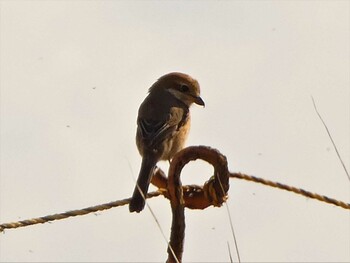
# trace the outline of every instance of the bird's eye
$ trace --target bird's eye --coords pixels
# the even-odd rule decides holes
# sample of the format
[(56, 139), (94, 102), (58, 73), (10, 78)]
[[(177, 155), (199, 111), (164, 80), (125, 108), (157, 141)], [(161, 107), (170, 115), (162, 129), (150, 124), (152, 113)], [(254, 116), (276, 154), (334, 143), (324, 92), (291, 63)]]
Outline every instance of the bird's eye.
[(189, 87), (186, 85), (182, 85), (180, 88), (181, 91), (184, 92), (188, 92), (189, 91)]

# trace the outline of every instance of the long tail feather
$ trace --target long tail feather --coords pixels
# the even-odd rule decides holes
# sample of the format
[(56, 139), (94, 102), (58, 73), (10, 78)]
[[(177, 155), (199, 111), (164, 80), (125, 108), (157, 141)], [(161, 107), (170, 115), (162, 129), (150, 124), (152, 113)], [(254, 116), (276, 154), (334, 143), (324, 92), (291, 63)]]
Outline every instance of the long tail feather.
[(134, 189), (133, 195), (131, 201), (129, 205), (129, 211), (131, 212), (135, 212), (139, 213), (140, 212), (144, 209), (145, 203), (145, 198), (147, 194), (149, 186), (157, 160), (155, 160), (151, 158), (143, 158), (142, 161), (140, 172), (137, 181), (137, 183)]

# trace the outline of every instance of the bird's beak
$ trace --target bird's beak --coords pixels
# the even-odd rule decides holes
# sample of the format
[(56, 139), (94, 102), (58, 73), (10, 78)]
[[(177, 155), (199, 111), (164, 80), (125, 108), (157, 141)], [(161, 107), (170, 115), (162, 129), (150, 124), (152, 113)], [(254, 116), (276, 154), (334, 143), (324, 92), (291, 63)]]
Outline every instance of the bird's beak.
[(205, 106), (205, 104), (201, 97), (197, 96), (199, 97), (195, 97), (194, 99), (194, 103), (199, 104), (197, 105)]

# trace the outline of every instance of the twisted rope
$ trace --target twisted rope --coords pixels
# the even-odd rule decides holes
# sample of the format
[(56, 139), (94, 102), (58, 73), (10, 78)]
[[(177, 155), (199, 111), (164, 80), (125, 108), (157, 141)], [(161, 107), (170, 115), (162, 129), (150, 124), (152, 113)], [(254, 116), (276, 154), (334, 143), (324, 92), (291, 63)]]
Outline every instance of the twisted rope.
[(244, 179), (245, 180), (251, 181), (272, 187), (277, 188), (288, 191), (298, 194), (327, 203), (335, 205), (341, 207), (345, 209), (350, 209), (350, 204), (322, 195), (315, 193), (310, 192), (303, 189), (294, 187), (264, 179), (257, 177), (244, 174), (240, 173), (231, 173), (230, 176), (232, 178)]
[[(2, 232), (6, 229), (11, 229), (16, 228), (23, 227), (36, 224), (45, 223), (52, 221), (63, 219), (71, 217), (83, 215), (95, 212), (101, 211), (128, 204), (131, 198), (126, 199), (118, 200), (116, 201), (94, 206), (70, 211), (52, 215), (9, 223), (0, 224), (0, 232)], [(246, 180), (276, 188), (288, 191), (310, 198), (318, 200), (325, 203), (332, 204), (345, 209), (350, 209), (350, 204), (345, 202), (307, 191), (306, 190), (294, 187), (253, 176), (248, 175), (240, 173), (230, 173), (230, 178), (234, 178)], [(204, 191), (198, 188), (200, 186), (184, 186), (184, 192), (187, 192), (189, 196), (194, 195), (199, 191)], [(160, 195), (167, 195), (167, 192), (163, 189), (158, 191), (152, 192), (147, 195), (147, 199), (148, 198), (156, 197)], [(203, 207), (198, 209), (204, 209)]]
[[(56, 220), (59, 220), (71, 217), (85, 215), (87, 214), (110, 209), (114, 207), (124, 206), (130, 202), (131, 198), (127, 198), (125, 199), (119, 200), (99, 205), (89, 207), (81, 209), (73, 210), (57, 214), (49, 215), (41, 217), (9, 223), (5, 223), (0, 225), (0, 232), (2, 232), (6, 229), (16, 228), (23, 227), (36, 224), (45, 223)], [(157, 197), (162, 194), (158, 191), (147, 194), (147, 198)]]

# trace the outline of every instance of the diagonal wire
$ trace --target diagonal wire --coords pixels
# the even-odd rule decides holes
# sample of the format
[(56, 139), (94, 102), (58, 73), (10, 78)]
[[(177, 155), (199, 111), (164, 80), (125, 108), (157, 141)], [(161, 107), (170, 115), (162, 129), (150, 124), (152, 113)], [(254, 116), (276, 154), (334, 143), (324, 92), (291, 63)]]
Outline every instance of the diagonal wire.
[[(168, 241), (166, 236), (163, 230), (157, 217), (149, 204), (148, 205), (147, 199), (144, 194), (142, 190), (139, 185), (138, 185), (136, 180), (135, 177), (133, 177), (139, 192), (144, 200), (145, 200), (146, 205), (149, 210), (159, 229), (162, 235), (162, 236), (167, 244), (173, 256), (176, 261), (176, 263), (179, 263), (179, 261), (177, 258), (173, 249)], [(127, 159), (132, 175), (133, 173), (132, 168), (130, 163), (128, 159)], [(147, 196), (149, 195), (148, 193)]]
[[(227, 201), (225, 201), (225, 204), (229, 219), (230, 226), (232, 235), (233, 235), (234, 242), (237, 255), (239, 263), (241, 262), (241, 260), (239, 252), (237, 239), (234, 230), (231, 215)], [(218, 178), (221, 190), (224, 195), (225, 193), (225, 192), (224, 188), (220, 179), (220, 176), (216, 177)], [(232, 261), (231, 252), (229, 249), (230, 257), (231, 263)], [(227, 244), (229, 245), (228, 242)]]
[(145, 201), (146, 203), (146, 205), (150, 212), (158, 227), (162, 235), (170, 250), (176, 262), (176, 263), (180, 263), (176, 256), (176, 255), (173, 249), (168, 241), (168, 240), (163, 230), (157, 217), (151, 207), (148, 203), (145, 196), (142, 191), (139, 185), (136, 183), (138, 189), (141, 195)]
[(233, 261), (230, 248), (229, 242), (227, 240), (227, 245), (229, 254), (230, 262), (233, 263)]
[[(232, 220), (228, 204), (227, 203), (226, 201), (225, 204), (229, 218), (230, 226), (234, 241), (236, 251), (238, 259), (238, 262), (240, 263), (241, 261), (241, 260), (240, 256), (237, 242), (236, 237), (233, 226), (232, 221)], [(231, 258), (231, 262), (232, 262), (232, 258)], [(231, 257), (231, 254), (230, 256)]]
[(311, 96), (314, 108), (317, 114), (326, 130), (329, 137), (332, 143), (338, 157), (344, 169), (349, 181), (350, 181), (350, 176), (344, 163), (337, 148), (335, 143), (327, 126), (325, 122), (321, 116), (316, 106), (316, 104), (314, 98)]
[(176, 262), (176, 263), (180, 263), (180, 261), (178, 260), (176, 255), (173, 249), (164, 232), (155, 214), (147, 202), (146, 203), (146, 204), (152, 215), (161, 233), (169, 248)]
[[(241, 263), (241, 256), (239, 255), (238, 244), (235, 232), (233, 228), (232, 218), (231, 217), (231, 213), (227, 203), (227, 200), (225, 203), (226, 209), (228, 216), (228, 217), (230, 224), (231, 231), (233, 238), (234, 244), (235, 242), (235, 247), (238, 259), (238, 262)], [(225, 195), (225, 190), (220, 179), (220, 176), (216, 177), (218, 178), (221, 190), (224, 195)], [(231, 251), (232, 250), (229, 250), (230, 256), (231, 263), (232, 262)], [(228, 241), (227, 244), (228, 246)], [(229, 175), (230, 177), (230, 174)]]

